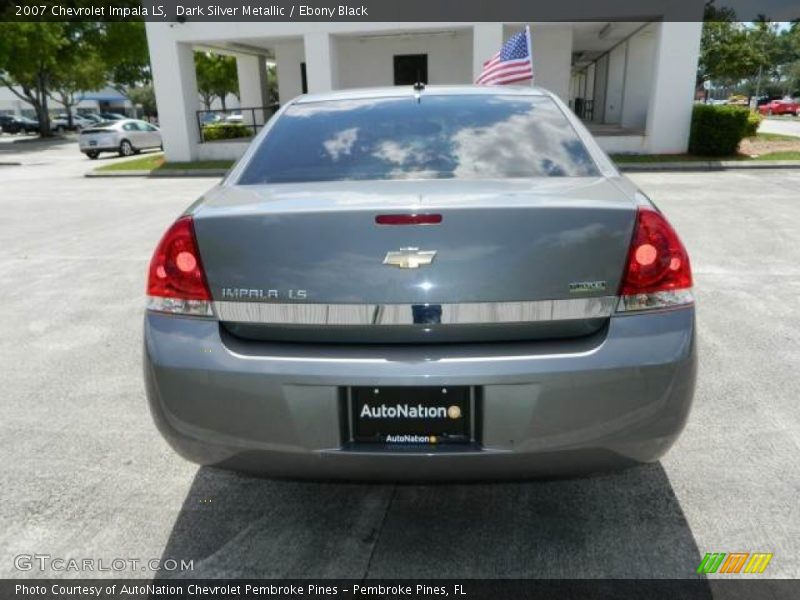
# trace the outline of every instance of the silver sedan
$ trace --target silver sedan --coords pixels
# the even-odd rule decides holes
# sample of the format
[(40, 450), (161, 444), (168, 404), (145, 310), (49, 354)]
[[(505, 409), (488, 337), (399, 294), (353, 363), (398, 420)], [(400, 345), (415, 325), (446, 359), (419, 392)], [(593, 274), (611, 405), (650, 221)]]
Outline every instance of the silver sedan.
[(179, 453), (197, 462), (276, 476), (359, 479), (480, 479), (580, 473), (656, 460), (674, 443), (688, 417), (695, 386), (696, 357), (692, 276), (688, 255), (675, 230), (648, 197), (621, 175), (573, 113), (555, 96), (537, 88), (482, 87), (344, 91), (298, 98), (277, 113), (228, 177), (187, 209), (166, 232), (154, 254), (149, 271), (145, 325), (145, 379), (152, 413), (161, 432)]
[(142, 149), (162, 148), (162, 139), (160, 131), (157, 127), (144, 121), (129, 119), (104, 122), (82, 129), (79, 139), (80, 151), (85, 154), (91, 159), (96, 159), (101, 152), (114, 152), (122, 156), (131, 156), (139, 153)]

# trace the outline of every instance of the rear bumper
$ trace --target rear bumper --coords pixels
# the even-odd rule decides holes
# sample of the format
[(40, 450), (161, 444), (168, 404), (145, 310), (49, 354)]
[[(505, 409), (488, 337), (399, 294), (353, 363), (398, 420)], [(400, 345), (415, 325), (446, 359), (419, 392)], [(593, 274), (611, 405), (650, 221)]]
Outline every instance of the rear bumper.
[(80, 152), (85, 153), (92, 151), (101, 152), (115, 152), (119, 150), (118, 146), (107, 145), (99, 146), (80, 145)]
[[(591, 337), (568, 341), (461, 345), (355, 346), (280, 344), (241, 341), (227, 334), (216, 321), (151, 313), (145, 316), (145, 376), (152, 415), (164, 437), (181, 455), (195, 462), (280, 477), (375, 480), (490, 479), (579, 474), (656, 460), (672, 445), (685, 424), (695, 388), (696, 358), (693, 306), (664, 312), (612, 317), (608, 328)], [(348, 386), (394, 386), (399, 385), (480, 385), (477, 444), (462, 447), (349, 446), (342, 388)]]

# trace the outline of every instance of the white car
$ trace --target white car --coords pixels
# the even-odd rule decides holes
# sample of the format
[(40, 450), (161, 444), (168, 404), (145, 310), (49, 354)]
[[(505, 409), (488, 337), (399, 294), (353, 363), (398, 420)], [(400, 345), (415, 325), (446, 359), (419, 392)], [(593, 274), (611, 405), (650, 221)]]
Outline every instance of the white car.
[(144, 121), (129, 119), (103, 122), (84, 129), (80, 132), (79, 143), (80, 151), (85, 154), (91, 159), (96, 159), (101, 152), (115, 152), (122, 156), (131, 156), (146, 148), (162, 148), (162, 139), (160, 131), (157, 127)]
[[(53, 131), (62, 132), (69, 129), (69, 121), (66, 114), (59, 114), (55, 119), (50, 120), (50, 126)], [(72, 120), (72, 128), (78, 130), (78, 131), (96, 124), (94, 121), (85, 118), (78, 115), (73, 115)]]

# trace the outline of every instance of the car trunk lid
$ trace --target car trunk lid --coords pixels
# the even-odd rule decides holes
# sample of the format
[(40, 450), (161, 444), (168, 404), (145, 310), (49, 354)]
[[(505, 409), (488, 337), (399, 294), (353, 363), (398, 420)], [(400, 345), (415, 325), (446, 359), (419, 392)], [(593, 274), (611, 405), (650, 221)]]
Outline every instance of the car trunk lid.
[[(549, 178), (530, 180), (462, 181), (458, 180), (349, 182), (255, 186), (221, 186), (212, 191), (195, 212), (195, 228), (210, 289), (224, 320), (250, 323), (237, 329), (252, 336), (254, 324), (269, 325), (272, 335), (289, 339), (317, 339), (324, 328), (326, 338), (342, 340), (332, 329), (354, 332), (353, 326), (412, 326), (392, 330), (398, 341), (417, 338), (415, 325), (434, 325), (443, 341), (462, 339), (453, 332), (473, 329), (465, 335), (476, 336), (475, 325), (492, 325), (493, 331), (477, 337), (557, 337), (591, 333), (601, 327), (619, 285), (636, 213), (634, 203), (608, 178)], [(382, 225), (375, 220), (384, 215), (434, 215), (435, 224)], [(497, 333), (511, 324), (523, 334)], [(327, 311), (325, 318), (309, 316), (314, 311)], [(287, 309), (285, 305), (302, 305), (302, 309)]]

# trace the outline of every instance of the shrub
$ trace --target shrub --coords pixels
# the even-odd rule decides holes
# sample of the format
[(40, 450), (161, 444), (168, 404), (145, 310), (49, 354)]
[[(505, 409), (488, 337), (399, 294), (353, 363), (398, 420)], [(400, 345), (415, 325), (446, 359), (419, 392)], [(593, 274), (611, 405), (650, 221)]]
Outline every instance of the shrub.
[(750, 112), (748, 116), (746, 128), (745, 137), (754, 137), (757, 133), (758, 129), (763, 118), (759, 113), (755, 112)]
[(693, 111), (689, 144), (690, 153), (701, 156), (730, 156), (735, 154), (741, 141), (747, 134), (749, 109), (743, 107), (724, 105), (695, 105)]
[(203, 135), (204, 141), (214, 141), (249, 137), (252, 135), (250, 129), (245, 125), (238, 123), (213, 123), (203, 126)]

